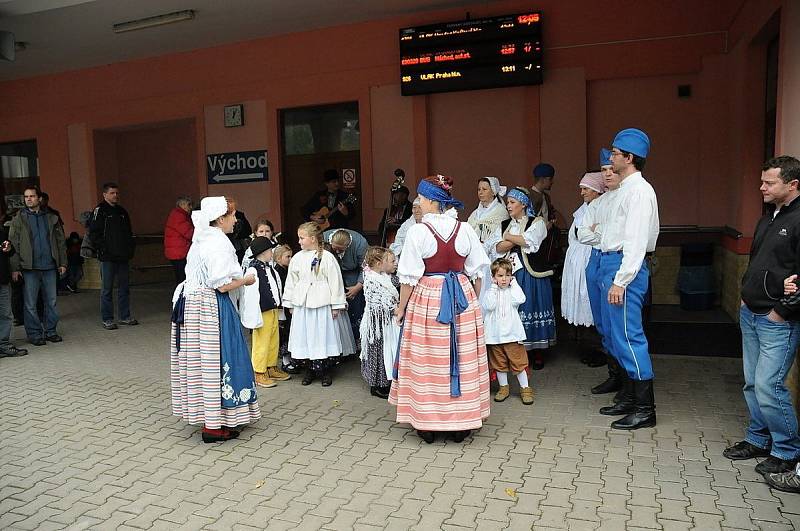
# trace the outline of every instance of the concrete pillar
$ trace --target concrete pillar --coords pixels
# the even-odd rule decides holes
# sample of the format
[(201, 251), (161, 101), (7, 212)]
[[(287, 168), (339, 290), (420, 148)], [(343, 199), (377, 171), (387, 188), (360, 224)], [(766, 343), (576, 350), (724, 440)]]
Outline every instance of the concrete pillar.
[[(800, 122), (797, 118), (800, 114), (800, 34), (796, 30), (800, 25), (800, 1), (794, 0), (784, 0), (781, 12), (781, 20), (779, 62), (779, 81), (777, 131), (777, 153), (800, 157)], [(787, 385), (792, 393), (794, 399), (795, 407), (800, 415), (800, 360), (799, 354), (787, 378)]]

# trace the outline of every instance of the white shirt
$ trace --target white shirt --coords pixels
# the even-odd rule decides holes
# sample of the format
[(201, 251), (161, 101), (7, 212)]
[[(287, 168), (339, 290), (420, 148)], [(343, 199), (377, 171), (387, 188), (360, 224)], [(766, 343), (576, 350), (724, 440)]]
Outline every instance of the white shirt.
[(317, 272), (317, 267), (312, 267), (318, 255), (317, 250), (302, 250), (293, 256), (289, 264), (286, 283), (283, 295), (283, 308), (317, 308), (330, 306), (334, 309), (346, 309), (345, 295), (341, 271), (335, 258), (329, 251), (322, 251), (322, 258)]
[(184, 286), (185, 293), (190, 293), (205, 288), (215, 289), (230, 282), (235, 279), (242, 277), (242, 270), (237, 258), (235, 250), (230, 240), (221, 229), (211, 226), (209, 230), (195, 231), (196, 238), (189, 250), (187, 257), (186, 271), (186, 280)]
[[(526, 244), (521, 250), (523, 254), (529, 254), (537, 252), (542, 242), (547, 237), (547, 229), (543, 219), (537, 217), (526, 230), (525, 225), (528, 221), (528, 217), (524, 216), (519, 219), (511, 219), (507, 228), (507, 233), (513, 235), (522, 235)], [(497, 244), (503, 240), (503, 234), (502, 227), (498, 226), (494, 233), (486, 243), (487, 247), (491, 249), (491, 257), (494, 259), (508, 256), (511, 251), (507, 252), (498, 252), (496, 248)]]
[(651, 185), (645, 180), (640, 172), (635, 172), (623, 180), (609, 206), (607, 221), (602, 231), (600, 248), (603, 252), (623, 250), (622, 263), (614, 278), (614, 284), (625, 288), (638, 274), (646, 253), (654, 251), (660, 228), (656, 195)]
[(400, 256), (409, 228), (417, 223), (413, 215), (411, 217), (404, 221), (398, 229), (396, 233), (394, 242), (388, 247), (396, 256)]
[(459, 231), (455, 239), (455, 247), (456, 253), (465, 258), (464, 269), (465, 274), (472, 280), (483, 277), (483, 268), (490, 263), (489, 259), (474, 229), (467, 223), (462, 223), (457, 220), (457, 211), (452, 208), (442, 214), (429, 213), (423, 216), (422, 223), (416, 224), (410, 227), (399, 259), (397, 272), (400, 283), (414, 286), (425, 273), (424, 260), (436, 254), (438, 246), (437, 241), (428, 227), (422, 224), (429, 223), (442, 239), (448, 238), (454, 231), (456, 224), (460, 223)]
[[(588, 245), (599, 249), (602, 235), (603, 226), (607, 221), (608, 213), (610, 210), (610, 205), (615, 199), (615, 195), (618, 189), (609, 190), (588, 204), (581, 220), (576, 222), (577, 234), (577, 239), (580, 243)], [(596, 225), (594, 230), (590, 229), (592, 225)]]
[(511, 283), (507, 289), (501, 289), (494, 283), (481, 295), (480, 302), (483, 311), (485, 342), (491, 345), (526, 341), (525, 331), (517, 309), (526, 299), (526, 295), (513, 277)]

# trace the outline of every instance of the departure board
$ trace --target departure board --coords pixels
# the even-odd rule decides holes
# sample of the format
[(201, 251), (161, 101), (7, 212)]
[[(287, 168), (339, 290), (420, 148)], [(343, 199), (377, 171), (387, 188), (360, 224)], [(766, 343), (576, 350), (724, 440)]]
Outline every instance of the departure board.
[(542, 16), (539, 11), (521, 14), (510, 15), (401, 29), (399, 33), (401, 62), (401, 95), (409, 95), (538, 84), (542, 83), (542, 49), (541, 32)]

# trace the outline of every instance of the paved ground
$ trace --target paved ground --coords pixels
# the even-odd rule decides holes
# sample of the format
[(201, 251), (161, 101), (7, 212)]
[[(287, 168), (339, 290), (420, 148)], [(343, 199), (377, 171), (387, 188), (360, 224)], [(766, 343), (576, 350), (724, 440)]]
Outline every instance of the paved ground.
[(298, 378), (259, 393), (264, 418), (230, 443), (204, 445), (197, 429), (170, 416), (168, 373), (168, 291), (157, 288), (138, 288), (132, 296), (140, 327), (102, 331), (97, 314), (96, 291), (61, 298), (63, 344), (31, 348), (26, 358), (0, 360), (0, 402), (0, 529), (421, 529), (704, 529), (800, 529), (800, 496), (769, 490), (753, 470), (754, 462), (732, 463), (721, 456), (722, 448), (741, 437), (745, 419), (738, 359), (656, 357), (658, 427), (629, 433), (608, 430), (609, 418), (595, 414), (607, 399), (590, 395), (587, 388), (601, 379), (604, 370), (585, 368), (566, 347), (543, 371), (535, 373), (536, 404), (526, 407), (515, 397), (493, 408), (488, 424), (462, 444), (440, 442), (424, 445), (408, 427), (395, 424), (390, 406), (368, 394), (354, 362), (341, 367), (331, 388), (301, 387)]

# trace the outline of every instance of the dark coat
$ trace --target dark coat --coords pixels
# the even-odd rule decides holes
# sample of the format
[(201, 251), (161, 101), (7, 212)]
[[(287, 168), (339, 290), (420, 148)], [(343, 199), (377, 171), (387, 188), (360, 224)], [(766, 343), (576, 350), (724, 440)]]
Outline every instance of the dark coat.
[(121, 205), (112, 205), (103, 200), (94, 210), (89, 230), (90, 238), (97, 253), (97, 258), (104, 262), (108, 261), (123, 262), (134, 258), (135, 245), (130, 218), (126, 210)]

